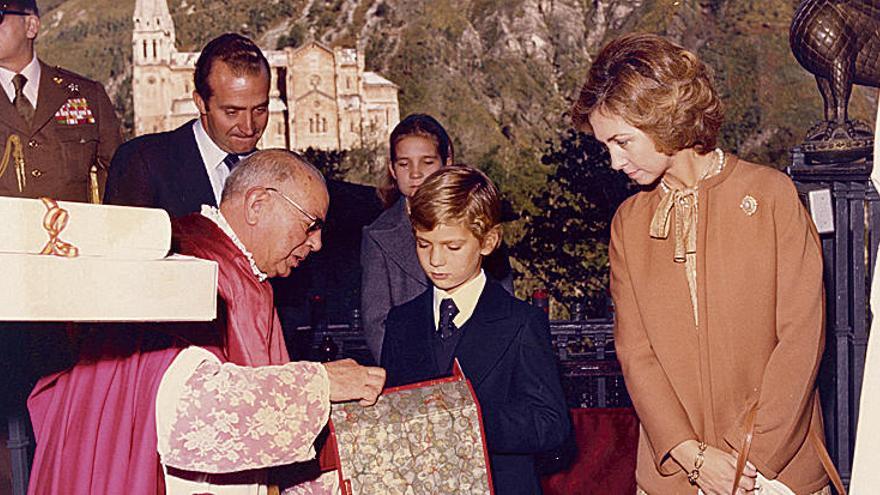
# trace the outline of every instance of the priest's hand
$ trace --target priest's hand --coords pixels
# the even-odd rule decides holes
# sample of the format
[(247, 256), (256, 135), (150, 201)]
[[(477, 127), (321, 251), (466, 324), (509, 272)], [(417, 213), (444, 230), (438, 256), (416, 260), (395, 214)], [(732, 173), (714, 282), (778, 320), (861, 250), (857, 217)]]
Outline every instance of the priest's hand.
[(367, 406), (375, 404), (384, 386), (386, 374), (384, 369), (377, 367), (370, 367), (362, 366), (350, 358), (324, 363), (330, 383), (330, 402), (344, 402), (358, 399), (360, 405)]

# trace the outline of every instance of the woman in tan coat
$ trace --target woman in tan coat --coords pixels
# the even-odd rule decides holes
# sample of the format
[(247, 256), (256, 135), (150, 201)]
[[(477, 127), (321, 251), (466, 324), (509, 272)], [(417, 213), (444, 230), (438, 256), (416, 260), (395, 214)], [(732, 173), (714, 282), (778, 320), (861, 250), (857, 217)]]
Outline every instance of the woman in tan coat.
[[(640, 493), (655, 495), (704, 493), (729, 495), (738, 477), (739, 493), (786, 494), (832, 493), (816, 450), (822, 443), (822, 420), (815, 379), (823, 349), (824, 312), (821, 251), (817, 234), (788, 177), (774, 169), (745, 162), (715, 146), (723, 112), (708, 69), (694, 54), (656, 35), (636, 34), (618, 38), (605, 47), (594, 62), (573, 113), (577, 126), (608, 145), (613, 169), (622, 171), (644, 188), (621, 205), (613, 221), (610, 252), (612, 294), (616, 309), (615, 344), (628, 389), (641, 423), (636, 479)], [(750, 432), (753, 437), (741, 478), (737, 475), (737, 456)]]

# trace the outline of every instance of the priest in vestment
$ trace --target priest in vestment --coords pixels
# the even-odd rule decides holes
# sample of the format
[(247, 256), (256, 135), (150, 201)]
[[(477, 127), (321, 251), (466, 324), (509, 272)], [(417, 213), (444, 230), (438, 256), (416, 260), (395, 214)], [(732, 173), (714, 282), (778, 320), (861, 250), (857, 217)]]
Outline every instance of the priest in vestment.
[(150, 324), (93, 330), (82, 338), (80, 356), (76, 366), (41, 379), (28, 400), (37, 443), (29, 490), (31, 495), (114, 493), (141, 494), (172, 493), (267, 494), (267, 468), (313, 459), (315, 439), (328, 420), (331, 401), (360, 400), (364, 406), (374, 403), (384, 384), (384, 371), (345, 360), (329, 363), (289, 362), (268, 278), (287, 275), (312, 252), (321, 248), (321, 229), (329, 200), (322, 175), (297, 154), (282, 150), (258, 151), (240, 162), (228, 178), (219, 209), (205, 206), (201, 212), (173, 221), (173, 251), (218, 262), (218, 319), (205, 324)]

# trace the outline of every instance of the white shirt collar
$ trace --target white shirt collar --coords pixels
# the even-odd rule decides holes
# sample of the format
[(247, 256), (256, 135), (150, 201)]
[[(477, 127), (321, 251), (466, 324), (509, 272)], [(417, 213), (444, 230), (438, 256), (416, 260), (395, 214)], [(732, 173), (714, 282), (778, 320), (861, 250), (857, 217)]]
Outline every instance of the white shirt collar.
[(196, 119), (193, 128), (197, 144), (205, 166), (209, 169), (224, 166), (223, 161), (226, 157), (228, 153), (222, 150), (210, 137), (207, 133), (202, 123), (201, 119)]
[(201, 210), (201, 215), (213, 221), (232, 241), (235, 245), (245, 256), (249, 263), (253, 273), (261, 283), (268, 278), (268, 275), (260, 270), (257, 266), (250, 251), (244, 245), (237, 236), (231, 227), (225, 219), (222, 213), (218, 208), (207, 205), (202, 205)]
[[(30, 63), (24, 67), (20, 73), (26, 77), (27, 81), (23, 90), (24, 94), (35, 108), (38, 96), (41, 73), (41, 67), (36, 55), (35, 52)], [(0, 83), (10, 102), (14, 100), (15, 91), (12, 79), (17, 73), (0, 66)]]
[(219, 205), (226, 179), (230, 173), (228, 168), (223, 161), (226, 157), (228, 153), (222, 150), (211, 138), (207, 133), (202, 123), (201, 119), (197, 119), (193, 126), (193, 130), (199, 151), (214, 193), (216, 203)]
[(479, 275), (472, 280), (459, 287), (452, 295), (447, 292), (434, 286), (433, 291), (433, 308), (435, 328), (437, 328), (439, 321), (440, 304), (443, 299), (450, 298), (452, 299), (459, 311), (452, 321), (460, 329), (472, 316), (481, 295), (486, 284), (487, 279), (483, 270), (481, 268)]

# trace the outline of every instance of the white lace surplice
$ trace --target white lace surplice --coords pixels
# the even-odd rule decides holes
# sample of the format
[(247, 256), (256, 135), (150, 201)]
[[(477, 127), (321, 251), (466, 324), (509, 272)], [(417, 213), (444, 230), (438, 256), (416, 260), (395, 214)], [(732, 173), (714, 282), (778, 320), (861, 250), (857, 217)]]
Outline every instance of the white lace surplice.
[[(166, 372), (159, 387), (156, 406), (158, 449), (165, 474), (167, 493), (212, 493), (218, 495), (264, 495), (267, 489), (264, 468), (305, 461), (315, 458), (313, 442), (329, 419), (329, 382), (324, 368), (320, 363), (296, 362), (278, 366), (246, 367), (220, 362), (214, 354), (202, 348), (191, 347), (181, 352)], [(216, 483), (218, 474), (243, 472), (247, 470), (256, 470), (236, 478), (234, 483)], [(179, 475), (178, 470), (186, 471), (185, 476)]]

